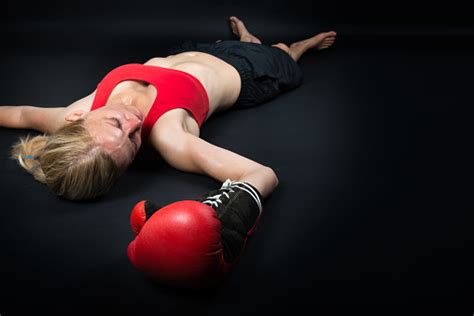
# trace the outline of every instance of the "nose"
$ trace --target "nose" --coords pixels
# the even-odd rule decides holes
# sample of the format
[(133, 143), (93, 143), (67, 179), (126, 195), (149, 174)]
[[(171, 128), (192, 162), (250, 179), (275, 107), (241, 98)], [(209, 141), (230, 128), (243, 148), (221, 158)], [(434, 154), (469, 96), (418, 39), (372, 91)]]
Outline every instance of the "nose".
[(127, 113), (125, 115), (125, 122), (126, 120), (125, 128), (125, 132), (128, 132), (126, 133), (131, 134), (137, 131), (141, 127), (142, 123), (142, 122), (139, 118), (134, 115)]

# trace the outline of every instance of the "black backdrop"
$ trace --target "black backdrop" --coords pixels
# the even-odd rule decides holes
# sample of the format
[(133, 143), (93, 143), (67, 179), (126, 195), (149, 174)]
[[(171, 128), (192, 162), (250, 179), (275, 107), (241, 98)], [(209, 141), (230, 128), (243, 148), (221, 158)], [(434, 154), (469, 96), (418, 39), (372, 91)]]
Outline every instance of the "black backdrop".
[(28, 104), (44, 106), (63, 106), (91, 92), (104, 74), (115, 66), (128, 62), (144, 62), (150, 57), (166, 55), (166, 48), (184, 40), (209, 41), (232, 38), (227, 22), (228, 15), (240, 16), (265, 43), (284, 41), (288, 43), (329, 29), (338, 31), (337, 43), (328, 51), (307, 53), (300, 62), (306, 79), (302, 87), (259, 108), (225, 113), (210, 119), (202, 129), (202, 138), (273, 167), (282, 183), (265, 205), (266, 214), (246, 253), (227, 283), (215, 291), (189, 292), (160, 287), (133, 269), (126, 258), (126, 246), (133, 236), (128, 225), (129, 212), (134, 203), (147, 197), (163, 204), (191, 197), (220, 185), (205, 177), (181, 173), (161, 162), (137, 161), (107, 197), (94, 203), (73, 203), (57, 199), (9, 160), (9, 147), (27, 131), (1, 129), (0, 241), (2, 246), (0, 315), (43, 313), (120, 313), (198, 311), (211, 315), (299, 311), (331, 305), (332, 310), (347, 307), (374, 307), (383, 315), (401, 304), (404, 315), (413, 309), (403, 305), (416, 304), (422, 313), (441, 306), (451, 311), (473, 312), (472, 243), (472, 92), (474, 22), (469, 10), (455, 1), (440, 5), (410, 1), (370, 2), (248, 1), (236, 3), (185, 0), (178, 3), (154, 1), (80, 1), (73, 3), (46, 0), (38, 3), (6, 2), (0, 12), (1, 55), (0, 72), (0, 104)]

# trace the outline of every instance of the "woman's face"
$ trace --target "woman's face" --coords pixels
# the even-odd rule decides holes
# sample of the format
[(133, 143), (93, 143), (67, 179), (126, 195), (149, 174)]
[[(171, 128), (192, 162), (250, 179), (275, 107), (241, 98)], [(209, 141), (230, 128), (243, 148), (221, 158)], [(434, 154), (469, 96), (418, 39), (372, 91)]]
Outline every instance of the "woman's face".
[(133, 160), (141, 145), (141, 131), (143, 120), (143, 116), (138, 109), (132, 106), (128, 106), (121, 104), (116, 105), (108, 105), (93, 111), (87, 113), (82, 117), (84, 120), (84, 127), (89, 131), (91, 135), (113, 159), (119, 167), (126, 168)]

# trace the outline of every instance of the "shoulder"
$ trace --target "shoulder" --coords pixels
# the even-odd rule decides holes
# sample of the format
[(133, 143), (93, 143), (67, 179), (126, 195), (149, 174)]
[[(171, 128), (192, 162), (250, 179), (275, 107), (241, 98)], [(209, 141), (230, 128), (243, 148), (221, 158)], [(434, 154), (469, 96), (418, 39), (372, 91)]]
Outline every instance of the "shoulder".
[(53, 130), (50, 132), (53, 132), (64, 126), (67, 122), (66, 118), (74, 112), (90, 112), (92, 105), (96, 93), (96, 89), (92, 93), (76, 101), (65, 107), (61, 108), (56, 113), (52, 114), (50, 121), (51, 121), (51, 126)]
[(169, 68), (169, 58), (165, 57), (153, 57), (144, 63), (143, 65), (152, 66), (156, 66), (160, 67)]
[(74, 111), (80, 110), (88, 112), (91, 109), (96, 93), (97, 90), (94, 90), (93, 92), (86, 96), (72, 103), (68, 106), (66, 107), (65, 112)]
[(200, 133), (200, 129), (198, 124), (190, 112), (185, 109), (181, 108), (175, 108), (165, 113), (158, 119), (154, 125), (150, 134), (150, 140), (156, 139), (157, 140), (164, 137), (163, 135), (171, 134), (188, 133), (198, 137)]
[(186, 137), (188, 135), (199, 137), (200, 131), (198, 124), (190, 114), (184, 109), (177, 108), (167, 112), (156, 122), (150, 134), (148, 141), (153, 148), (162, 154), (166, 151), (174, 151), (184, 149)]

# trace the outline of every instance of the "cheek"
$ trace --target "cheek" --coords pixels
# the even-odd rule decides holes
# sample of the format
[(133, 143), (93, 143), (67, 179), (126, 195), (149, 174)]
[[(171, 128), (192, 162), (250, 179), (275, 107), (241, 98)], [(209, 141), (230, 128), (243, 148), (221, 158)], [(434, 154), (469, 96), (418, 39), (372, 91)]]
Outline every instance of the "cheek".
[(127, 166), (133, 161), (134, 157), (134, 150), (128, 146), (125, 145), (120, 148), (120, 149), (116, 151), (116, 154), (117, 162), (120, 162), (121, 165), (126, 166)]
[(124, 145), (124, 141), (122, 136), (120, 132), (113, 129), (105, 130), (101, 133), (97, 135), (97, 137), (98, 141), (108, 150), (115, 150), (123, 147)]
[(116, 152), (110, 154), (112, 158), (116, 164), (122, 171), (123, 172), (129, 165), (131, 161), (130, 157), (130, 153), (121, 150), (119, 151), (114, 151)]

